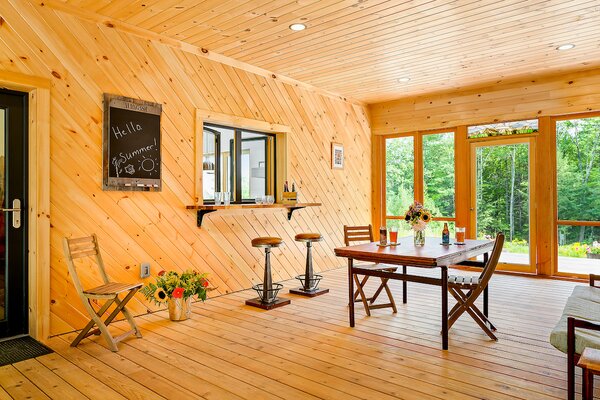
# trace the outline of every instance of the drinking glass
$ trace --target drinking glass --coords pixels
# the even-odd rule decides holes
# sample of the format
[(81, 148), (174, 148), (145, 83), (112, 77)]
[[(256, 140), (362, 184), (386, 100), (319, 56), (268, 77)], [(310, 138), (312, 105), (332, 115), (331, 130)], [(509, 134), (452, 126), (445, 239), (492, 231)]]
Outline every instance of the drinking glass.
[(263, 204), (264, 200), (264, 197), (262, 196), (257, 196), (255, 199), (255, 203), (258, 204)]
[(215, 205), (221, 205), (222, 197), (222, 192), (215, 192), (214, 195), (214, 201)]
[(398, 228), (396, 227), (390, 227), (389, 230), (390, 244), (393, 246), (397, 245), (398, 232)]
[(465, 240), (465, 232), (466, 228), (464, 227), (456, 227), (455, 230), (456, 240), (457, 244), (464, 244)]
[(230, 203), (230, 192), (224, 192), (222, 193), (223, 197), (223, 201), (224, 205), (228, 206)]
[(268, 196), (265, 196), (265, 203), (271, 205), (269, 204), (274, 204), (274, 196), (270, 195), (266, 195)]

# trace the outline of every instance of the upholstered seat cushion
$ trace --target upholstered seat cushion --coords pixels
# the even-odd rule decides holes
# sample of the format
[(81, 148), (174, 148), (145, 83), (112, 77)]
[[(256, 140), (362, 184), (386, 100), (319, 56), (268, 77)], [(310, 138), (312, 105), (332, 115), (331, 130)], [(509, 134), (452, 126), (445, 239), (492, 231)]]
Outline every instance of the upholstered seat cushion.
[[(550, 335), (550, 343), (559, 350), (565, 353), (567, 352), (567, 318), (572, 317), (600, 324), (600, 302), (591, 300), (592, 299), (598, 300), (598, 295), (600, 289), (592, 287), (585, 287), (581, 286), (575, 288), (572, 294), (567, 301), (562, 316)], [(596, 348), (600, 348), (600, 331), (595, 331), (577, 328), (575, 338), (575, 352), (580, 355), (586, 347)]]
[(253, 247), (278, 247), (282, 245), (284, 241), (280, 238), (276, 237), (260, 237), (258, 238), (252, 239), (251, 243)]
[(301, 233), (296, 235), (295, 236), (295, 240), (298, 241), (308, 242), (309, 241), (319, 241), (323, 240), (321, 234), (317, 233)]

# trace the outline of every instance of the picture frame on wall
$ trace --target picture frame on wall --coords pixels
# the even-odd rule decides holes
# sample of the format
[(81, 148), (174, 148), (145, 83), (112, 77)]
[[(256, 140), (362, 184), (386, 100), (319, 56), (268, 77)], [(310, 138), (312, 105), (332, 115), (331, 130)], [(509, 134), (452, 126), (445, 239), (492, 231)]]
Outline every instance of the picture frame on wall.
[(344, 148), (343, 144), (339, 143), (332, 142), (331, 150), (332, 154), (331, 155), (332, 169), (343, 169), (344, 167)]

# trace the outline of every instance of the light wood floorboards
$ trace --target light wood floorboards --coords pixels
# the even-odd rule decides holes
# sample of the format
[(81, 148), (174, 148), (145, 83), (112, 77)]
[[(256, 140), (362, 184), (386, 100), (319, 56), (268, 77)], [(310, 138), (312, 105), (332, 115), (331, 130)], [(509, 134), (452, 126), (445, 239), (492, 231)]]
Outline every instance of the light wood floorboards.
[[(118, 353), (109, 352), (100, 336), (87, 339), (75, 349), (68, 347), (74, 333), (52, 338), (49, 343), (56, 353), (0, 368), (0, 398), (109, 399), (137, 398), (272, 399), (562, 399), (566, 397), (565, 356), (548, 344), (548, 337), (575, 283), (498, 274), (491, 280), (490, 315), (498, 330), (499, 342), (492, 342), (467, 315), (463, 316), (450, 331), (450, 351), (441, 351), (438, 288), (409, 283), (409, 303), (402, 306), (400, 281), (391, 283), (398, 305), (398, 313), (393, 315), (390, 309), (374, 310), (372, 317), (366, 317), (358, 304), (356, 328), (348, 328), (346, 270), (340, 269), (326, 273), (321, 286), (331, 288), (330, 294), (310, 299), (284, 293), (293, 300), (291, 305), (267, 312), (244, 306), (244, 300), (255, 296), (247, 290), (194, 304), (193, 319), (182, 322), (170, 322), (165, 311), (136, 318), (144, 339), (129, 338), (120, 344)], [(124, 322), (110, 325), (115, 332), (126, 327)], [(292, 287), (296, 282), (288, 281), (285, 286)]]

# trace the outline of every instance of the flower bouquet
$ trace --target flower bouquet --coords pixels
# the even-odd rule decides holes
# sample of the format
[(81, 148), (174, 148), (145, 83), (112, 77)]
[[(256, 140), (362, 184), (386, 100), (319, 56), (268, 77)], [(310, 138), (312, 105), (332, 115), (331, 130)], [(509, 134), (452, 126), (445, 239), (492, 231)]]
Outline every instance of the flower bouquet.
[(168, 303), (169, 315), (171, 320), (184, 320), (190, 317), (191, 313), (191, 299), (195, 295), (203, 301), (206, 300), (207, 292), (212, 290), (209, 286), (206, 273), (199, 273), (189, 269), (181, 273), (174, 271), (165, 271), (163, 270), (159, 272), (155, 283), (150, 283), (142, 288), (140, 291), (147, 299), (157, 304)]
[(410, 225), (414, 232), (414, 244), (417, 246), (423, 246), (425, 243), (425, 236), (424, 231), (427, 225), (431, 220), (432, 216), (429, 210), (424, 208), (422, 204), (416, 201), (410, 205), (408, 210), (405, 215), (405, 221)]

